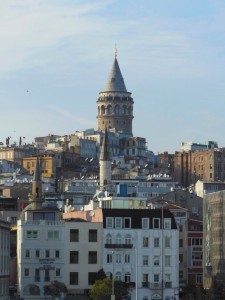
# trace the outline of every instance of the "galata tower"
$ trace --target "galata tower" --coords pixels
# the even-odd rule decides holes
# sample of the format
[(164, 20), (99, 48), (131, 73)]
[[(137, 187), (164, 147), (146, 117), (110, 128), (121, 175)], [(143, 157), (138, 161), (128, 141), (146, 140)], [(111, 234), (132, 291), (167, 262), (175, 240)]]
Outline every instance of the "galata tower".
[(134, 102), (130, 92), (127, 91), (119, 66), (117, 58), (117, 51), (115, 51), (115, 56), (114, 60), (104, 91), (100, 92), (97, 103), (98, 109), (98, 117), (97, 115), (98, 123), (98, 131), (105, 132), (105, 129), (113, 129), (117, 132), (122, 133), (127, 136), (133, 136), (132, 131), (133, 109), (133, 104)]

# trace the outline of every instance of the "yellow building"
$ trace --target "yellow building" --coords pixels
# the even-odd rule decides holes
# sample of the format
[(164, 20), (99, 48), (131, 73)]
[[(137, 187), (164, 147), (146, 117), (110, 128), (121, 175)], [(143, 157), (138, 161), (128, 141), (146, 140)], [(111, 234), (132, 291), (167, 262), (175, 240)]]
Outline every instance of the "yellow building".
[[(54, 178), (55, 176), (56, 171), (56, 167), (59, 166), (59, 163), (57, 159), (55, 154), (41, 154), (43, 155), (39, 155), (41, 171), (42, 176), (45, 177), (50, 178)], [(36, 162), (37, 158), (35, 157), (25, 157), (27, 158), (23, 158), (22, 164), (23, 168), (27, 170), (30, 175), (34, 174), (34, 172), (36, 168)]]

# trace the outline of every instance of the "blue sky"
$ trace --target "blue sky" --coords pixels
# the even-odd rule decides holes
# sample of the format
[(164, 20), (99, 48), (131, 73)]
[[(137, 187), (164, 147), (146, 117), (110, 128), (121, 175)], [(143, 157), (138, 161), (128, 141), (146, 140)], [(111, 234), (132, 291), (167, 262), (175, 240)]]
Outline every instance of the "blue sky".
[(225, 146), (225, 138), (224, 134), (225, 120), (225, 1), (209, 0), (89, 0), (64, 0), (8, 0), (0, 2), (0, 102), (1, 106), (0, 131), (0, 141), (5, 142), (6, 137), (11, 136), (13, 141), (19, 141), (20, 136), (25, 137), (24, 142), (32, 142), (34, 137), (52, 134), (71, 134), (78, 130), (93, 128), (97, 129), (97, 100), (99, 92), (103, 90), (114, 59), (114, 47), (116, 42), (118, 51), (118, 60), (127, 88), (134, 98), (134, 109), (133, 132), (134, 136), (146, 137), (148, 148), (156, 153), (164, 151), (174, 152), (179, 149), (181, 141), (205, 142), (209, 140), (218, 141), (220, 147)]

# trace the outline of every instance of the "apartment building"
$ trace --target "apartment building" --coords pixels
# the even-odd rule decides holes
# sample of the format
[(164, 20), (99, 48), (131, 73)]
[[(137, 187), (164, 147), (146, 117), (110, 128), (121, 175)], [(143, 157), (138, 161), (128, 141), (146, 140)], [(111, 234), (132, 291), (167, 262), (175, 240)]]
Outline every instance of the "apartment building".
[(10, 264), (9, 266), (10, 258), (10, 224), (4, 220), (0, 219), (0, 299), (3, 300), (9, 300), (9, 288), (10, 268)]
[(176, 299), (173, 297), (178, 297), (179, 290), (178, 269), (178, 247), (179, 233), (173, 215), (167, 210), (155, 209), (157, 210), (139, 209), (102, 209), (103, 217), (103, 268), (107, 276), (128, 283), (129, 289), (130, 299)]

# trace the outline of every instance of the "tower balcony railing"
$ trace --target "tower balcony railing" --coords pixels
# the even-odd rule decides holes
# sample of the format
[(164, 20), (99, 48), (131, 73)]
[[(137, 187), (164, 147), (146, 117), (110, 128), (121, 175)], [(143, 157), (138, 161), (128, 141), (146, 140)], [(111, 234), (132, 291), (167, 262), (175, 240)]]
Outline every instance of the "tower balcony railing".
[(122, 248), (129, 249), (133, 248), (133, 244), (105, 244), (105, 248), (114, 249), (118, 249)]

